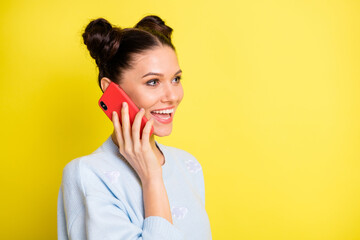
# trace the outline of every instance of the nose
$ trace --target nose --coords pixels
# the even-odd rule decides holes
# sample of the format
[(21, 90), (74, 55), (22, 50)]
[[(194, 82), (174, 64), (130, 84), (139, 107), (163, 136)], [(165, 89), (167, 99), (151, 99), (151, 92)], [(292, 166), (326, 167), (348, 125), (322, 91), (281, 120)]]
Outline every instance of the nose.
[(177, 100), (179, 96), (178, 92), (179, 92), (178, 86), (175, 86), (171, 84), (166, 84), (164, 85), (162, 101), (165, 102), (173, 102), (177, 101)]

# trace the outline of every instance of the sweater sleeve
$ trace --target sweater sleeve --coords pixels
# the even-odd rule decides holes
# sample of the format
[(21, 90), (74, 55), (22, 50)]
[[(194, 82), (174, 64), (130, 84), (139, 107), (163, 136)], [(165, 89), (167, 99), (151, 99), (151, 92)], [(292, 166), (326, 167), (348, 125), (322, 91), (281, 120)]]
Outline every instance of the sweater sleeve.
[(157, 216), (152, 216), (145, 218), (142, 228), (134, 224), (130, 221), (126, 211), (113, 200), (99, 197), (100, 196), (87, 196), (86, 201), (86, 209), (87, 213), (86, 218), (86, 226), (87, 236), (89, 240), (96, 240), (101, 239), (108, 240), (113, 239), (136, 240), (183, 240), (184, 238), (182, 232), (164, 218)]
[[(170, 240), (185, 240), (184, 233), (164, 218), (157, 216), (151, 216), (146, 218), (142, 221), (142, 226), (137, 223), (132, 222), (123, 203), (108, 190), (104, 184), (100, 191), (98, 187), (103, 182), (94, 171), (94, 170), (85, 166), (80, 159), (79, 159), (68, 164), (64, 169), (61, 190), (59, 195), (58, 220), (61, 220), (58, 228), (60, 239), (79, 240)], [(84, 172), (91, 173), (83, 176)]]

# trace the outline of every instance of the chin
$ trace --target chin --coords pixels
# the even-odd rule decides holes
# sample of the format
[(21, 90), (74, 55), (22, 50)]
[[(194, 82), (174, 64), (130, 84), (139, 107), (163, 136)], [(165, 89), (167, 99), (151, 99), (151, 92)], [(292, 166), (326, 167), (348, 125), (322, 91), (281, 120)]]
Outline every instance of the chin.
[(172, 130), (172, 124), (169, 125), (171, 126), (154, 126), (154, 130), (153, 134), (156, 136), (161, 137), (169, 136), (171, 134)]

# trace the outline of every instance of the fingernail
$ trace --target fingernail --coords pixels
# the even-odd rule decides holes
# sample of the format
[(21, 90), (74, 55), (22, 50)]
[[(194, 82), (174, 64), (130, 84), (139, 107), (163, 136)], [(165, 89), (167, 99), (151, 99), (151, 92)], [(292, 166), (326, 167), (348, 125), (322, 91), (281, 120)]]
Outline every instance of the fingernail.
[(122, 105), (124, 107), (126, 107), (126, 102), (123, 102)]
[(144, 110), (144, 108), (140, 108), (140, 111), (143, 112)]

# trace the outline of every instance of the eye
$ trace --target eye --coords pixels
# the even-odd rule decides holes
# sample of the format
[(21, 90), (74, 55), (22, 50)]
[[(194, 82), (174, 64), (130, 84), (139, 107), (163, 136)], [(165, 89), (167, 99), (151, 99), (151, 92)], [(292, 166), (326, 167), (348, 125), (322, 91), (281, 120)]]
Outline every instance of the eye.
[(150, 86), (156, 86), (158, 84), (159, 80), (157, 79), (153, 79), (146, 82), (146, 84)]
[(182, 76), (178, 76), (174, 78), (173, 81), (177, 83), (180, 83), (181, 77)]

